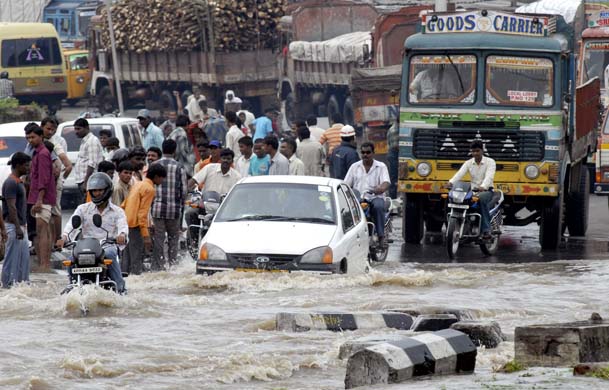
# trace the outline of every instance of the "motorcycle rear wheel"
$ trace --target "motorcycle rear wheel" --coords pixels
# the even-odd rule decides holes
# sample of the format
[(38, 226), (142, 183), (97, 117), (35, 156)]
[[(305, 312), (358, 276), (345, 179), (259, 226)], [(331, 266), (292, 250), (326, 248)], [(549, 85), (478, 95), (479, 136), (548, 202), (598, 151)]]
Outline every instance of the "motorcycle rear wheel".
[(452, 259), (455, 257), (459, 247), (460, 242), (460, 238), (461, 222), (456, 218), (450, 218), (447, 229), (445, 242), (446, 244), (447, 253), (450, 259)]
[(199, 229), (196, 229), (188, 226), (186, 241), (187, 248), (189, 253), (192, 258), (195, 262), (198, 258), (198, 252), (199, 236), (198, 231), (194, 231)]
[(487, 256), (492, 256), (496, 253), (498, 248), (500, 235), (496, 234), (494, 234), (491, 239), (486, 241), (482, 241), (479, 245), (482, 252)]

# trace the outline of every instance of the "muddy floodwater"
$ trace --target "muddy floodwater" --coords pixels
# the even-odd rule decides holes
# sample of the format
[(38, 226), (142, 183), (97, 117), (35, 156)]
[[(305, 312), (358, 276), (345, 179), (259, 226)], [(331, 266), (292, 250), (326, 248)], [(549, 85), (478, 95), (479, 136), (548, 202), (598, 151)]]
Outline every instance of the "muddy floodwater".
[[(533, 238), (517, 229), (503, 237), (502, 250), (518, 252), (517, 262), (483, 261), (478, 248), (464, 248), (464, 255), (472, 255), (472, 261), (445, 262), (441, 245), (427, 251), (403, 249), (398, 239), (392, 246), (387, 262), (360, 276), (326, 276), (295, 274), (262, 274), (229, 272), (208, 276), (194, 275), (194, 262), (185, 254), (180, 265), (172, 271), (128, 277), (128, 296), (92, 289), (60, 296), (66, 277), (59, 274), (34, 274), (31, 285), (0, 291), (0, 389), (339, 389), (344, 388), (346, 362), (338, 359), (339, 347), (343, 342), (365, 336), (399, 332), (383, 330), (336, 333), (317, 331), (302, 333), (278, 332), (274, 330), (275, 313), (282, 312), (334, 311), (374, 311), (392, 308), (414, 308), (443, 307), (466, 310), (473, 318), (498, 321), (509, 340), (496, 349), (479, 349), (475, 375), (435, 377), (400, 384), (371, 387), (380, 389), (608, 389), (609, 382), (594, 378), (573, 377), (570, 369), (535, 368), (512, 374), (501, 374), (494, 371), (514, 357), (514, 327), (527, 324), (563, 322), (587, 319), (593, 311), (608, 317), (609, 267), (606, 242), (577, 245), (552, 259), (537, 255)], [(88, 316), (82, 317), (82, 306), (89, 308)]]

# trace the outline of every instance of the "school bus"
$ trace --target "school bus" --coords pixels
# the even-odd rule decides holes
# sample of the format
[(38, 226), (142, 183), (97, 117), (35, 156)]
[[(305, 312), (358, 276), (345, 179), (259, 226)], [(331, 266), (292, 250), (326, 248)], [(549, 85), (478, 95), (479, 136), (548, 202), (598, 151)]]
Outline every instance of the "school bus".
[(47, 105), (50, 112), (55, 112), (60, 106), (62, 99), (66, 98), (67, 92), (66, 74), (63, 54), (58, 35), (53, 25), (46, 23), (0, 23), (0, 71), (7, 71), (14, 85), (15, 97), (23, 103), (36, 102), (41, 105)]

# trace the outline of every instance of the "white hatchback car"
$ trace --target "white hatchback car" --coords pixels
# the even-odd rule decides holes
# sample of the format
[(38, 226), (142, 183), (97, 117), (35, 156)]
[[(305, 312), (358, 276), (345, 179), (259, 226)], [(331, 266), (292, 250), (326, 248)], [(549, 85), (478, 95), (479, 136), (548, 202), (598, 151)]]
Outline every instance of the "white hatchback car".
[(369, 248), (368, 227), (362, 208), (351, 190), (343, 181), (321, 177), (295, 176), (260, 176), (244, 178), (235, 185), (219, 208), (207, 233), (200, 244), (196, 273), (210, 273), (232, 269), (244, 271), (313, 271), (321, 273), (363, 273), (369, 270), (368, 254)]
[(12, 154), (16, 152), (22, 152), (25, 150), (27, 143), (25, 136), (24, 128), (29, 122), (14, 122), (8, 123), (0, 124), (0, 189), (5, 180), (11, 173), (11, 168), (8, 164), (9, 159)]
[[(101, 118), (93, 118), (87, 119), (91, 131), (95, 136), (99, 137), (99, 133), (102, 129), (111, 131), (114, 137), (118, 138), (120, 148), (130, 148), (136, 145), (142, 145), (142, 138), (138, 120), (134, 118), (114, 117), (103, 117)], [(75, 165), (77, 158), (81, 141), (76, 135), (74, 127), (74, 121), (68, 121), (60, 124), (57, 131), (66, 141), (68, 147), (67, 153), (71, 162)], [(78, 191), (73, 174), (71, 174), (64, 183), (64, 194), (71, 194)], [(65, 207), (70, 202), (66, 202)]]

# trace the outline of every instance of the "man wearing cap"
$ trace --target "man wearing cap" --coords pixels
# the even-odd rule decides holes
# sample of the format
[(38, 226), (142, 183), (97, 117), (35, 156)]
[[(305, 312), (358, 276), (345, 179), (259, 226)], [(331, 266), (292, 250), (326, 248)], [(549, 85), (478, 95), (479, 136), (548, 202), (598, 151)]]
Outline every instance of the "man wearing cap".
[(164, 136), (162, 130), (153, 123), (151, 119), (151, 112), (147, 109), (143, 109), (138, 112), (137, 118), (142, 129), (143, 140), (142, 140), (144, 148), (147, 150), (151, 147), (154, 146), (160, 149), (164, 140)]
[(340, 133), (341, 137), (341, 144), (333, 150), (330, 160), (330, 171), (331, 177), (343, 180), (352, 164), (360, 160), (359, 156), (356, 149), (355, 135), (355, 131), (353, 127), (349, 125), (347, 125), (342, 128)]
[(195, 167), (195, 174), (202, 170), (206, 166), (213, 163), (220, 163), (220, 154), (222, 147), (221, 141), (216, 140), (212, 140), (208, 145), (208, 149), (210, 152), (210, 156), (207, 158), (199, 162), (197, 169)]

